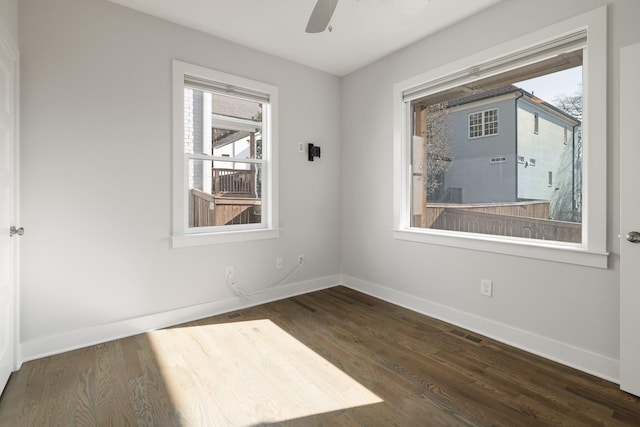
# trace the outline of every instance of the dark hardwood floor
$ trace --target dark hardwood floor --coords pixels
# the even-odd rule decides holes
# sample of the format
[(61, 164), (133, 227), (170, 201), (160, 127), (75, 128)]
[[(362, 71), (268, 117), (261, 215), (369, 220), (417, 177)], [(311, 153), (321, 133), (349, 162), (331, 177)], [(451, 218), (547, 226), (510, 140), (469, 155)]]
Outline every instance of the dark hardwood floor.
[(472, 426), (617, 425), (640, 426), (640, 399), (620, 391), (617, 385), (343, 287), (338, 287), (25, 363), (20, 371), (13, 374), (0, 400), (0, 426), (255, 426), (262, 425), (313, 426)]

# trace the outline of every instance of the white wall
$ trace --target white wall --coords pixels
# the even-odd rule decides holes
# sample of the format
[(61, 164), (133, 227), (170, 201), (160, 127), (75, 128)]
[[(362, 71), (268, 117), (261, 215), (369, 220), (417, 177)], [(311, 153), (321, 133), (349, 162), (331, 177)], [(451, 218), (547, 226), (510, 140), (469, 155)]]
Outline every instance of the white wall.
[[(640, 14), (640, 2), (629, 0), (606, 1), (596, 0), (503, 1), (491, 8), (356, 72), (343, 79), (342, 86), (342, 230), (342, 273), (347, 284), (455, 322), (608, 378), (617, 379), (619, 357), (619, 207), (618, 153), (619, 47), (640, 40), (636, 19)], [(608, 248), (611, 252), (609, 269), (597, 269), (489, 253), (394, 240), (392, 236), (393, 217), (392, 168), (392, 86), (397, 82), (602, 5), (610, 2), (608, 9), (608, 82)], [(494, 298), (482, 297), (479, 292), (481, 278), (494, 280)]]
[(8, 32), (13, 39), (12, 42), (18, 43), (18, 6), (19, 0), (0, 0), (0, 19), (8, 31)]
[[(305, 254), (305, 266), (289, 280), (300, 285), (252, 299), (258, 301), (337, 283), (339, 267), (339, 133), (339, 78), (283, 60), (101, 0), (20, 1), (20, 47), (22, 55), (22, 223), (27, 231), (22, 242), (22, 327), (23, 353), (26, 359), (141, 329), (193, 315), (190, 311), (140, 322), (129, 319), (196, 304), (215, 302), (195, 310), (201, 315), (242, 304), (224, 284), (224, 266), (234, 264), (238, 286), (248, 291), (273, 284), (293, 268), (298, 254)], [(170, 249), (171, 213), (171, 62), (174, 58), (279, 86), (280, 103), (279, 158), (281, 239), (181, 249)], [(311, 163), (297, 149), (299, 142), (313, 141), (322, 147), (322, 158)], [(284, 270), (275, 270), (275, 258), (284, 257)]]
[[(224, 265), (234, 264), (239, 285), (251, 289), (277, 281), (301, 252), (307, 256), (304, 268), (291, 280), (300, 284), (267, 297), (276, 297), (334, 283), (341, 271), (347, 284), (467, 326), (615, 380), (619, 345), (618, 140), (619, 48), (640, 40), (634, 17), (640, 16), (640, 3), (634, 0), (614, 0), (609, 7), (609, 75), (608, 224), (610, 267), (606, 270), (393, 240), (392, 235), (392, 89), (393, 83), (603, 4), (605, 0), (507, 1), (341, 79), (99, 0), (20, 1), (20, 40), (22, 76), (22, 223), (28, 231), (23, 238), (22, 328), (23, 354), (28, 358), (193, 315), (177, 308), (201, 303), (199, 315), (240, 304), (223, 284)], [(171, 164), (171, 61), (176, 58), (280, 86), (280, 203), (282, 238), (274, 240), (174, 250), (169, 248)], [(309, 164), (296, 144), (309, 141), (322, 145), (323, 158)], [(494, 280), (494, 298), (479, 296), (480, 278)], [(274, 270), (275, 256), (285, 257), (285, 271)], [(177, 312), (177, 316), (144, 317), (162, 311)]]

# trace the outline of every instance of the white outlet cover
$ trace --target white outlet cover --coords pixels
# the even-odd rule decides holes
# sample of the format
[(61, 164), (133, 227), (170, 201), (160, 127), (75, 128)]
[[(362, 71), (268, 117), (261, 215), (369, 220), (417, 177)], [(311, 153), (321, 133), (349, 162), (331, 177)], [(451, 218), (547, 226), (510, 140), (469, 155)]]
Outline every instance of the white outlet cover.
[(227, 266), (225, 269), (225, 277), (228, 278), (234, 278), (234, 267), (232, 266)]
[(488, 296), (491, 297), (492, 295), (492, 285), (493, 285), (492, 281), (484, 279), (482, 279), (481, 282), (481, 287), (480, 291), (482, 295)]

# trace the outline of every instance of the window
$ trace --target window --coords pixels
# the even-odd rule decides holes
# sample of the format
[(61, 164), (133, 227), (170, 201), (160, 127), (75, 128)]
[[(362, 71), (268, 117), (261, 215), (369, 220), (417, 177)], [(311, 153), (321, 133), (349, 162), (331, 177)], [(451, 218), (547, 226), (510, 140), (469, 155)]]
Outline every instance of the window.
[(494, 135), (498, 134), (498, 109), (492, 109), (485, 111), (477, 112), (469, 114), (469, 139), (485, 136)]
[[(599, 58), (606, 57), (606, 8), (600, 8), (398, 83), (394, 87), (395, 104), (394, 196), (394, 238), (606, 268), (606, 67)], [(555, 99), (549, 78), (562, 78), (562, 89), (570, 88), (584, 103), (584, 114), (566, 110)], [(494, 135), (481, 145), (465, 144), (464, 139)], [(500, 162), (492, 154), (499, 150), (507, 160), (499, 168), (489, 166)], [(434, 123), (440, 123), (441, 133), (430, 131)], [(502, 120), (498, 133), (498, 109)]]
[(276, 202), (276, 168), (275, 163), (277, 87), (177, 61), (173, 61), (174, 140), (173, 247), (278, 237)]

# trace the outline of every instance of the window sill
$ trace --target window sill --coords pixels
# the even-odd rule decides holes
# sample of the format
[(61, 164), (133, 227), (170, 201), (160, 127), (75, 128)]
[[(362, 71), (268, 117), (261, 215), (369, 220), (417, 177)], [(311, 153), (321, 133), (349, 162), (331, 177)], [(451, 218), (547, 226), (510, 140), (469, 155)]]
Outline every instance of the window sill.
[(407, 229), (393, 229), (393, 235), (394, 239), (430, 244), (515, 256), (598, 268), (607, 269), (609, 252), (599, 252), (586, 249), (580, 245), (572, 244), (566, 244), (544, 241), (533, 241), (514, 238), (513, 239), (468, 233), (454, 233), (422, 229), (411, 228)]
[(258, 230), (226, 231), (226, 232), (207, 233), (189, 234), (171, 237), (172, 248), (193, 247), (200, 246), (238, 242), (271, 239), (275, 239), (280, 237), (280, 229), (260, 229)]

